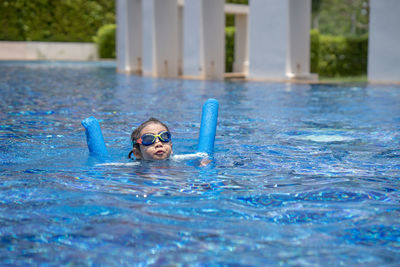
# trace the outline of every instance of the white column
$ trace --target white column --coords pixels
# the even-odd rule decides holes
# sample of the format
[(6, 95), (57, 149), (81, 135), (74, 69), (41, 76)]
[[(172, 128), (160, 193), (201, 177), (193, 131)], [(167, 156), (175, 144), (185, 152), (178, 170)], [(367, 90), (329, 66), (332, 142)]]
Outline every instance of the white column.
[(400, 82), (400, 51), (399, 47), (400, 41), (400, 15), (400, 0), (370, 0), (369, 40), (368, 57), (368, 80), (372, 82)]
[(178, 3), (178, 74), (180, 77), (183, 73), (183, 0), (179, 0)]
[(183, 63), (183, 72), (184, 76), (191, 76), (208, 79), (223, 79), (225, 67), (225, 34), (224, 29), (225, 25), (224, 4), (224, 0), (185, 0), (184, 13), (184, 33), (183, 42), (184, 46)]
[(154, 4), (154, 31), (155, 53), (156, 76), (161, 77), (177, 77), (178, 73), (178, 47), (179, 49), (178, 40), (178, 9), (177, 0), (155, 0)]
[(311, 0), (290, 0), (289, 5), (289, 49), (287, 69), (287, 76), (295, 78), (304, 78), (310, 75), (309, 73), (310, 69), (310, 39), (311, 17)]
[(203, 35), (204, 57), (204, 74), (206, 79), (223, 79), (223, 75), (225, 70), (225, 23), (224, 0), (202, 0), (203, 8), (202, 17), (203, 15)]
[(196, 77), (203, 77), (204, 70), (203, 63), (203, 54), (202, 19), (202, 4), (201, 0), (185, 0), (184, 4), (183, 25), (183, 75), (187, 77), (191, 76)]
[(144, 0), (142, 4), (143, 20), (142, 28), (143, 30), (143, 37), (142, 41), (143, 49), (142, 56), (143, 54), (143, 61), (142, 68), (143, 74), (147, 76), (151, 76), (155, 75), (155, 54), (154, 31), (154, 0)]
[(178, 6), (176, 0), (144, 0), (143, 3), (143, 74), (156, 77), (178, 77), (178, 54), (179, 44), (178, 38)]
[(117, 55), (117, 69), (119, 72), (130, 73), (140, 73), (142, 66), (142, 5), (141, 0), (117, 0), (117, 6), (116, 10), (117, 16), (117, 45), (116, 49)]
[(288, 42), (289, 14), (288, 10), (289, 6), (288, 0), (251, 0), (249, 3), (250, 7), (249, 32), (249, 78), (264, 79), (286, 79), (286, 69), (288, 53)]
[(235, 58), (233, 69), (234, 72), (244, 73), (247, 74), (248, 72), (248, 15), (235, 15), (235, 29), (236, 27), (235, 35), (234, 60)]
[(311, 0), (250, 0), (249, 43), (249, 78), (264, 79), (285, 79), (289, 78), (310, 79), (315, 79), (318, 77), (309, 73), (310, 65), (310, 42)]

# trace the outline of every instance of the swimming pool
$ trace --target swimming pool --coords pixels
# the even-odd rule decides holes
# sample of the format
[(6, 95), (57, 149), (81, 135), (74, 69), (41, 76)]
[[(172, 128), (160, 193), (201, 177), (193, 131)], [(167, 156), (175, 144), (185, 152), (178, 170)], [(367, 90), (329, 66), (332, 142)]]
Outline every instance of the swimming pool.
[[(400, 258), (400, 87), (387, 85), (302, 85), (275, 83), (200, 81), (151, 78), (116, 74), (114, 63), (0, 62), (1, 113), (0, 146), (1, 150), (0, 185), (0, 255), (2, 264), (17, 265), (173, 265), (328, 265), (397, 265)], [(196, 149), (201, 116), (201, 106), (207, 98), (217, 98), (220, 104), (214, 159), (207, 167), (199, 167), (197, 159), (139, 164), (126, 159), (130, 148), (129, 136), (132, 129), (152, 115), (167, 123), (173, 135), (174, 154), (192, 154)], [(92, 115), (99, 119), (106, 144), (113, 161), (104, 163), (89, 157), (81, 120)]]

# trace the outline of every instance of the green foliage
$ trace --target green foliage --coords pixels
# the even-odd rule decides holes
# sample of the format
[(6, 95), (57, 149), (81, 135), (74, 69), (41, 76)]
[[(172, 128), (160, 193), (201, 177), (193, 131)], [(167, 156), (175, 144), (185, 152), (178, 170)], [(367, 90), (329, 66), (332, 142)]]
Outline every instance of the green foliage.
[(368, 39), (368, 35), (354, 37), (350, 37), (326, 35), (319, 35), (317, 31), (311, 31), (311, 72), (317, 73), (321, 76), (327, 77), (348, 76), (356, 76), (365, 75), (367, 71)]
[(312, 14), (314, 14), (319, 13), (321, 6), (323, 0), (312, 0)]
[(235, 31), (235, 27), (225, 27), (225, 72), (231, 72), (233, 71), (234, 53), (234, 45)]
[(323, 76), (319, 78), (319, 81), (325, 83), (367, 83), (368, 81), (367, 75), (362, 75), (360, 76), (352, 76), (328, 77), (323, 77)]
[(96, 37), (94, 37), (94, 41), (97, 43), (99, 56), (101, 58), (116, 58), (115, 46), (116, 30), (116, 24), (109, 24), (102, 26), (98, 31)]
[(235, 15), (231, 14), (226, 14), (225, 17), (225, 27), (234, 27), (235, 25)]
[(91, 42), (98, 29), (103, 25), (115, 22), (115, 1), (103, 0), (65, 0), (61, 1), (45, 0), (4, 0), (0, 2), (0, 22), (2, 26), (0, 33), (0, 40), (21, 41), (54, 41), (77, 42)]
[(311, 73), (318, 73), (319, 59), (319, 31), (315, 29), (312, 29), (310, 32), (310, 69)]
[(248, 5), (248, 2), (250, 1), (246, 0), (225, 0), (225, 3), (237, 4), (241, 4)]
[(313, 28), (317, 28), (321, 34), (340, 35), (362, 35), (368, 33), (369, 23), (369, 0), (312, 0), (312, 14)]

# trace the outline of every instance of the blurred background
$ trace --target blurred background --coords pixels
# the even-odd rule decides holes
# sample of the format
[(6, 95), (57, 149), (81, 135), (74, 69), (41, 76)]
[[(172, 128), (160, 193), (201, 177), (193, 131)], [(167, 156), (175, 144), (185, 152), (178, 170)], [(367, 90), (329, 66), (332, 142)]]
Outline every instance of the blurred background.
[[(2, 26), (0, 32), (0, 41), (29, 41), (52, 42), (75, 42), (96, 43), (100, 59), (115, 59), (115, 40), (116, 28), (115, 1), (109, 0), (61, 0), (57, 1), (47, 0), (0, 0), (0, 22)], [(310, 36), (311, 44), (311, 72), (319, 75), (320, 81), (347, 81), (366, 82), (368, 46), (369, 14), (369, 0), (312, 0), (312, 16)], [(234, 59), (234, 38), (235, 30), (234, 15), (226, 14), (225, 34), (226, 38), (225, 72), (232, 72)], [(249, 0), (226, 0), (227, 3), (248, 5)]]

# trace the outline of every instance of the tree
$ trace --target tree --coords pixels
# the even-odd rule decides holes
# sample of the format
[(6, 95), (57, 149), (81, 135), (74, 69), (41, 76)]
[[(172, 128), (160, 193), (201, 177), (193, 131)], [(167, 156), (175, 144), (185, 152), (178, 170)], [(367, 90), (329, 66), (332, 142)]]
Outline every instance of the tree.
[(312, 0), (312, 28), (318, 29), (319, 27), (319, 16), (322, 0)]
[(369, 21), (369, 0), (312, 0), (313, 21), (312, 26), (320, 31), (321, 34), (342, 35), (361, 35), (368, 33)]

